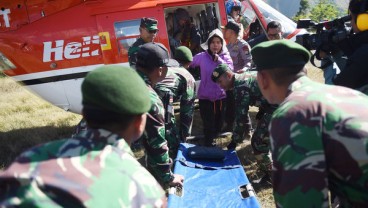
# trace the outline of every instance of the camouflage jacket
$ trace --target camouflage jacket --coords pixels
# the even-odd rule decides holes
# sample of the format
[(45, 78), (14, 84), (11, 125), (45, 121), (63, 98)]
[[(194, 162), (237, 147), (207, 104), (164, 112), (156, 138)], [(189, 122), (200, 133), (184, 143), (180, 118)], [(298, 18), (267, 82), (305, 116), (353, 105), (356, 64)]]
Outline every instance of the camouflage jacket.
[(0, 175), (0, 207), (122, 207), (160, 207), (163, 202), (164, 192), (152, 175), (134, 158), (133, 154), (125, 140), (117, 135), (102, 129), (89, 129), (83, 137), (72, 138), (50, 142), (31, 149), (20, 155), (11, 166)]
[(173, 174), (170, 169), (172, 164), (172, 162), (169, 157), (168, 150), (169, 152), (168, 143), (165, 137), (166, 132), (165, 129), (165, 110), (162, 102), (160, 98), (153, 88), (151, 87), (152, 85), (148, 77), (139, 71), (138, 72), (141, 77), (142, 77), (146, 84), (150, 93), (150, 96), (152, 105), (150, 110), (147, 115), (147, 118), (145, 132), (142, 138), (142, 142), (145, 148), (146, 152), (148, 169), (156, 178), (161, 184), (165, 185), (173, 179)]
[(138, 51), (140, 47), (141, 46), (146, 43), (144, 41), (142, 38), (138, 38), (140, 39), (137, 39), (137, 41), (133, 43), (133, 45), (129, 48), (128, 53), (129, 63), (130, 67), (134, 68), (134, 69), (136, 68), (137, 56)]
[(239, 70), (247, 70), (251, 67), (251, 63), (252, 57), (250, 53), (251, 48), (248, 43), (244, 40), (242, 39), (238, 39), (236, 43), (232, 44), (227, 44), (227, 47), (228, 49), (233, 62), (234, 70), (234, 72), (237, 72)]
[(155, 89), (159, 91), (163, 89), (169, 89), (173, 94), (174, 102), (180, 101), (180, 135), (182, 139), (184, 139), (191, 134), (191, 129), (193, 120), (194, 108), (194, 103), (196, 95), (195, 92), (195, 80), (193, 76), (185, 69), (180, 67), (170, 67), (166, 76), (164, 80), (156, 84)]
[(368, 109), (368, 97), (360, 92), (348, 88), (321, 84), (310, 80), (307, 76), (300, 78), (291, 84), (286, 98), (274, 113), (270, 124), (271, 146), (274, 172), (273, 177), (274, 194), (277, 207), (329, 207), (328, 191), (338, 196), (341, 207), (368, 207)]
[(233, 129), (233, 134), (232, 139), (237, 143), (242, 142), (244, 137), (250, 130), (250, 122), (247, 115), (248, 114), (249, 106), (260, 106), (262, 101), (264, 101), (257, 82), (256, 77), (256, 72), (246, 72), (239, 74), (235, 74), (234, 86), (233, 91), (234, 91), (235, 105), (235, 121)]

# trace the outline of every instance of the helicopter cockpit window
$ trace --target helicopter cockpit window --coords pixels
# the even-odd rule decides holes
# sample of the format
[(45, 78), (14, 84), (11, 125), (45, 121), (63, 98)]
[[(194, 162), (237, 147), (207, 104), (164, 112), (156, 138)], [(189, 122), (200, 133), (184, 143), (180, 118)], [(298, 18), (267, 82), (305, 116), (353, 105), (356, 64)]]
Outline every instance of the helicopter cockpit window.
[(242, 4), (242, 19), (241, 23), (243, 24), (244, 30), (244, 36), (243, 38), (247, 40), (253, 38), (253, 37), (262, 33), (262, 29), (257, 18), (256, 14), (251, 6), (248, 1), (243, 1)]
[(125, 56), (127, 55), (129, 49), (139, 36), (139, 33), (140, 19), (136, 19), (138, 20), (132, 20), (114, 23), (115, 32), (116, 38), (118, 42), (119, 52), (120, 55)]
[(275, 20), (279, 21), (282, 25), (283, 34), (284, 38), (285, 38), (294, 31), (296, 27), (296, 23), (291, 20), (285, 16), (280, 13), (276, 10), (261, 0), (254, 0), (258, 8), (263, 15), (263, 16), (268, 24), (271, 21)]
[(245, 26), (243, 22), (243, 25), (245, 28), (247, 28), (245, 27), (249, 25), (255, 20), (256, 16), (255, 12), (250, 7), (246, 7), (248, 8), (245, 8), (242, 16), (244, 21), (246, 22), (246, 24)]

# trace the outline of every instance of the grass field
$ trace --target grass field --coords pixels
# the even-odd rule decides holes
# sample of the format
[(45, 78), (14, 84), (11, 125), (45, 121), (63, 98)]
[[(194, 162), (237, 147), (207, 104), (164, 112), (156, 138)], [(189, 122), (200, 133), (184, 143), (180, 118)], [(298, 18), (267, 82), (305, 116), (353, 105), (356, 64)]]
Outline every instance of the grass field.
[[(68, 137), (72, 134), (75, 126), (80, 120), (81, 116), (73, 113), (67, 112), (48, 103), (26, 90), (11, 79), (0, 75), (0, 164), (0, 168), (3, 168), (10, 164), (13, 159), (21, 152), (35, 145), (52, 140)], [(253, 156), (249, 140), (237, 147), (238, 155), (243, 165), (250, 180), (259, 179), (259, 174), (257, 171), (257, 165)], [(264, 184), (263, 185), (253, 186), (256, 191), (259, 200), (262, 206), (266, 208), (275, 206), (273, 198), (271, 185)], [(308, 66), (308, 76), (315, 80), (322, 82), (322, 72), (318, 69)], [(202, 134), (199, 112), (197, 110), (193, 127), (193, 134)], [(258, 108), (251, 108), (250, 114), (253, 118)], [(228, 142), (225, 137), (224, 141), (219, 141), (224, 143)]]
[(58, 139), (70, 136), (75, 126), (81, 118), (81, 116), (73, 113), (67, 112), (52, 105), (43, 100), (26, 90), (11, 79), (4, 77), (0, 77), (0, 146), (0, 167), (5, 167), (21, 152), (37, 144), (54, 139)]

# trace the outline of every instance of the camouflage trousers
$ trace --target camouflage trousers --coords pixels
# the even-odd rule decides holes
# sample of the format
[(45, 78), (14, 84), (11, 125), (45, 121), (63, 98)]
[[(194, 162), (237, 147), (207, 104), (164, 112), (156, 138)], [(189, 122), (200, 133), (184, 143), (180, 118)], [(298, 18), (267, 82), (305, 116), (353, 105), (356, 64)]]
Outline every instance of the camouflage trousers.
[(260, 120), (258, 120), (256, 128), (252, 136), (251, 140), (251, 144), (253, 151), (254, 155), (256, 159), (260, 170), (265, 173), (270, 173), (272, 169), (272, 159), (270, 149), (270, 141), (268, 127), (272, 114), (266, 114), (268, 113), (264, 114)]

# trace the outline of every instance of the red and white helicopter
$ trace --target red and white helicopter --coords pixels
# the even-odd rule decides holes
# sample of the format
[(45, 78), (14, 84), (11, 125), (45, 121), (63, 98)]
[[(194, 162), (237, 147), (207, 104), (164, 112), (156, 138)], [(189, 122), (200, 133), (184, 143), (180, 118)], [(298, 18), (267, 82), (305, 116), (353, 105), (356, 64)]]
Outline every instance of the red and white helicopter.
[[(157, 19), (159, 31), (154, 42), (160, 42), (169, 48), (166, 17), (170, 13), (174, 12), (178, 8), (183, 8), (187, 10), (192, 18), (193, 23), (204, 32), (208, 32), (201, 22), (203, 15), (217, 19), (217, 28), (227, 23), (227, 17), (225, 5), (227, 0), (93, 0), (2, 0), (0, 4), (0, 70), (49, 102), (65, 110), (81, 114), (81, 94), (80, 87), (83, 80), (88, 72), (104, 64), (115, 64), (128, 65), (128, 49), (139, 36), (139, 26), (141, 17), (153, 17)], [(260, 21), (263, 31), (269, 21), (278, 20), (283, 24), (284, 38), (295, 39), (296, 34), (303, 32), (296, 28), (296, 24), (261, 0), (242, 0), (243, 14), (249, 25), (256, 20)], [(249, 27), (244, 29), (249, 32)]]

